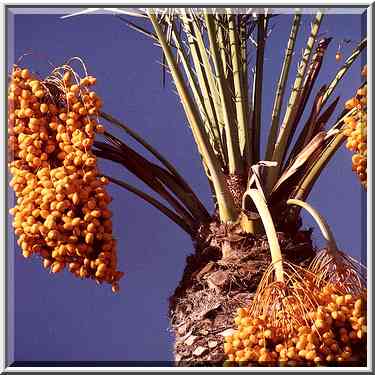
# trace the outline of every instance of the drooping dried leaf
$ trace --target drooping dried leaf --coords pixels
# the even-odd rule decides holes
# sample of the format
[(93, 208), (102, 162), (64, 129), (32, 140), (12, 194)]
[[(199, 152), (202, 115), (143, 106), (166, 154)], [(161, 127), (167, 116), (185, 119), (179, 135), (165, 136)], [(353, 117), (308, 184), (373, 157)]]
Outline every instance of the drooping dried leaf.
[(321, 106), (322, 97), (325, 91), (326, 87), (325, 84), (319, 91), (316, 96), (308, 119), (302, 130), (299, 135), (295, 144), (291, 152), (285, 165), (285, 169), (287, 169), (295, 159), (297, 154), (308, 144), (317, 133), (315, 130), (316, 126), (316, 118), (320, 110)]
[[(296, 117), (295, 116), (290, 138), (291, 140), (296, 130), (304, 112), (310, 97), (311, 93), (320, 71), (323, 61), (324, 56), (327, 49), (332, 38), (325, 38), (320, 40), (310, 63), (302, 89), (301, 96), (298, 103), (298, 107)], [(320, 109), (319, 100), (321, 103), (321, 98), (320, 100), (316, 97), (314, 104)], [(319, 96), (323, 95), (320, 91)], [(311, 138), (304, 143), (305, 145)], [(313, 108), (314, 111), (314, 105)]]
[(332, 115), (333, 114), (340, 99), (340, 97), (337, 97), (330, 105), (319, 117), (317, 121), (316, 131), (321, 131)]
[(282, 175), (278, 181), (275, 185), (271, 193), (275, 193), (285, 181), (291, 178), (309, 159), (312, 155), (324, 142), (326, 134), (325, 132), (319, 132), (299, 154), (296, 159), (293, 163)]

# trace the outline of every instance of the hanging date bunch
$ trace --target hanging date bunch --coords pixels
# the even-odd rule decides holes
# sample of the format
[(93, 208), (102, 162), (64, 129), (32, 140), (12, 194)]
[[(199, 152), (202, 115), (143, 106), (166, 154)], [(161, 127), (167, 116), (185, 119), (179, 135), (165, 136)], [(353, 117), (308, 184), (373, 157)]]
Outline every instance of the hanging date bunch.
[[(326, 365), (342, 363), (349, 364), (358, 364), (362, 362), (366, 352), (365, 347), (367, 332), (366, 310), (367, 292), (363, 267), (348, 256), (337, 249), (337, 245), (329, 226), (319, 213), (305, 202), (293, 199), (286, 203), (300, 206), (307, 210), (317, 222), (327, 242), (327, 249), (318, 254), (307, 269), (294, 265), (283, 260), (270, 214), (268, 221), (262, 211), (261, 200), (255, 195), (256, 191), (250, 191), (265, 224), (271, 252), (272, 262), (263, 275), (251, 305), (239, 308), (234, 319), (236, 329), (233, 334), (225, 337), (224, 350), (226, 357), (225, 366), (243, 366), (266, 365), (277, 366)], [(267, 207), (264, 201), (263, 207)]]
[[(367, 189), (367, 80), (357, 91), (356, 95), (345, 103), (345, 108), (353, 112), (354, 113), (346, 118), (346, 126), (344, 132), (347, 137), (347, 141), (346, 145), (347, 149), (353, 152), (352, 161), (352, 169), (358, 176), (362, 185)], [(365, 77), (367, 76), (367, 68), (366, 65), (361, 74)]]
[[(270, 304), (279, 306), (276, 315), (256, 314), (254, 307), (250, 308), (239, 308), (235, 320), (236, 330), (234, 334), (225, 338), (224, 351), (227, 357), (226, 365), (232, 365), (249, 366), (258, 364), (277, 365), (324, 365), (342, 363), (355, 363), (357, 351), (365, 352), (364, 344), (366, 340), (366, 302), (363, 296), (344, 293), (334, 285), (328, 284), (319, 290), (315, 288), (309, 290), (316, 292), (315, 297), (307, 298), (306, 290), (302, 293), (302, 288), (313, 285), (294, 281), (293, 286), (288, 288), (295, 292), (282, 297), (274, 291), (266, 296), (271, 297), (277, 294), (276, 304), (269, 301), (266, 309), (270, 310)], [(275, 287), (271, 285), (267, 289)]]
[(100, 99), (92, 88), (96, 81), (94, 77), (87, 75), (86, 69), (83, 79), (67, 64), (53, 70), (50, 76), (43, 80), (18, 66), (14, 66), (10, 78), (8, 96), (9, 166), (12, 177), (10, 184), (16, 195), (16, 205), (9, 212), (14, 216), (13, 225), (23, 255), (26, 259), (33, 255), (39, 255), (42, 259), (43, 266), (55, 274), (66, 267), (77, 277), (94, 279), (99, 283), (106, 282), (111, 284), (113, 292), (119, 289), (118, 283), (123, 274), (117, 270), (116, 241), (113, 237), (112, 230), (111, 212), (108, 206), (112, 199), (106, 191), (107, 178), (101, 176), (98, 170), (96, 157), (91, 150), (96, 134), (104, 132), (104, 127), (98, 123), (98, 112), (102, 104)]

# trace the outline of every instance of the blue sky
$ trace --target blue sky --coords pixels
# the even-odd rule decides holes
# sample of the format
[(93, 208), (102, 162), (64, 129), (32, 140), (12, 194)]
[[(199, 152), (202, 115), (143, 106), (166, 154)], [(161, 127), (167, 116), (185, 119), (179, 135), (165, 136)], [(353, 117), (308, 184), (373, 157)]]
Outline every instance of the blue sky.
[[(51, 275), (42, 268), (39, 259), (25, 260), (10, 235), (9, 252), (15, 252), (14, 274), (15, 278), (15, 359), (26, 361), (94, 361), (153, 361), (172, 360), (172, 337), (168, 329), (167, 309), (168, 299), (181, 278), (186, 258), (193, 250), (189, 237), (156, 210), (118, 187), (110, 185), (109, 190), (114, 199), (112, 204), (114, 233), (118, 240), (119, 266), (125, 273), (119, 294), (113, 295), (108, 286), (97, 287), (91, 280), (80, 281), (67, 272)], [(22, 63), (43, 76), (49, 72), (48, 59), (57, 65), (74, 56), (80, 56), (86, 63), (90, 74), (96, 76), (98, 81), (96, 89), (103, 100), (105, 111), (119, 118), (141, 134), (170, 160), (190, 183), (207, 207), (212, 208), (208, 185), (178, 98), (169, 79), (166, 88), (162, 88), (161, 50), (144, 36), (130, 29), (121, 21), (110, 15), (91, 15), (62, 20), (56, 15), (23, 14), (14, 16), (14, 56), (9, 55), (10, 60), (32, 50), (33, 55), (25, 57)], [(351, 169), (351, 154), (343, 147), (324, 170), (308, 201), (325, 216), (334, 231), (339, 247), (360, 259), (363, 240), (364, 198), (359, 184)], [(320, 30), (322, 36), (333, 37), (315, 91), (333, 78), (339, 66), (334, 57), (339, 43), (344, 38), (353, 40), (352, 44), (342, 47), (344, 59), (363, 36), (361, 28), (362, 18), (358, 15), (326, 15)], [(289, 32), (291, 15), (283, 15), (273, 19), (274, 28), (267, 45), (264, 77), (263, 136), (268, 129), (276, 85)], [(352, 96), (360, 83), (361, 61), (357, 60), (350, 73), (338, 87), (336, 94), (341, 97), (339, 106)], [(303, 18), (291, 75), (295, 72), (297, 62), (309, 32), (311, 15)], [(106, 173), (139, 185), (136, 180), (119, 166), (100, 161), (100, 166)], [(317, 229), (313, 236), (317, 246), (324, 244)], [(113, 133), (128, 140), (127, 136), (113, 127)], [(304, 217), (305, 226), (313, 225), (309, 216)]]

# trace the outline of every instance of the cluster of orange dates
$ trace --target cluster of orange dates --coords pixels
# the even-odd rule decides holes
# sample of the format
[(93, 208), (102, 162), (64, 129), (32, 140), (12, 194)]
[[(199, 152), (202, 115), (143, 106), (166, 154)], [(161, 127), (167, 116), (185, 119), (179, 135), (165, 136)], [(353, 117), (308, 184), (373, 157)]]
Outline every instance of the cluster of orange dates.
[(354, 354), (353, 345), (365, 345), (367, 332), (365, 308), (365, 300), (363, 296), (341, 293), (331, 284), (327, 284), (320, 291), (316, 290), (315, 294), (318, 304), (313, 308), (308, 308), (310, 301), (299, 301), (306, 309), (306, 315), (297, 326), (288, 323), (285, 319), (285, 312), (280, 311), (280, 319), (276, 323), (269, 315), (259, 316), (252, 314), (251, 309), (243, 308), (238, 309), (235, 321), (237, 329), (234, 334), (225, 338), (224, 349), (226, 357), (225, 366), (231, 366), (235, 365), (246, 366), (263, 364), (276, 366), (281, 365), (297, 366), (302, 365), (326, 365), (331, 363), (354, 362)]
[(67, 267), (75, 276), (82, 278), (93, 278), (99, 283), (106, 282), (111, 284), (113, 292), (119, 289), (119, 280), (124, 274), (117, 270), (116, 241), (113, 237), (112, 230), (111, 212), (108, 206), (112, 199), (106, 191), (108, 179), (100, 175), (97, 166), (97, 160), (91, 149), (96, 133), (104, 133), (104, 128), (97, 120), (98, 111), (101, 106), (101, 100), (91, 88), (97, 80), (93, 77), (88, 75), (78, 81), (72, 71), (65, 69), (62, 74), (51, 79), (41, 80), (31, 74), (29, 70), (14, 66), (10, 80), (8, 94), (9, 166), (12, 177), (10, 184), (16, 193), (16, 206), (9, 211), (14, 216), (13, 225), (23, 256), (27, 258), (34, 254), (42, 257), (44, 267), (56, 273)]
[[(345, 126), (344, 133), (347, 137), (347, 141), (346, 145), (347, 149), (353, 152), (352, 161), (352, 169), (357, 175), (362, 185), (367, 189), (367, 83), (357, 90), (356, 96), (346, 102), (345, 106), (347, 110), (357, 109), (357, 111), (345, 119)], [(365, 77), (367, 74), (367, 68), (365, 67), (362, 73)]]

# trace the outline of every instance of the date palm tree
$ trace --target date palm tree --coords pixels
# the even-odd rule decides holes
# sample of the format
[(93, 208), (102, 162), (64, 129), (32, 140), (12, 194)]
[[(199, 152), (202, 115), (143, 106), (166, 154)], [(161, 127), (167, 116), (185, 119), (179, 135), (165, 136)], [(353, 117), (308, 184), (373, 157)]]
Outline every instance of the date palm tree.
[[(109, 137), (110, 143), (96, 143), (97, 155), (120, 163), (132, 171), (172, 205), (173, 214), (163, 206), (157, 207), (190, 234), (196, 251), (188, 259), (182, 279), (170, 300), (170, 320), (176, 339), (174, 348), (176, 361), (182, 365), (194, 365), (208, 361), (220, 363), (223, 359), (222, 340), (234, 325), (233, 318), (236, 308), (249, 304), (261, 278), (262, 272), (271, 260), (263, 223), (255, 206), (246, 193), (252, 188), (257, 188), (270, 210), (285, 259), (302, 264), (314, 255), (310, 232), (301, 230), (300, 208), (288, 206), (286, 202), (290, 199), (306, 200), (323, 169), (346, 138), (343, 132), (345, 120), (357, 110), (344, 110), (335, 120), (331, 120), (339, 99), (329, 102), (337, 85), (366, 46), (366, 39), (361, 41), (328, 84), (321, 87), (315, 97), (310, 97), (331, 38), (317, 39), (324, 14), (316, 13), (298, 68), (285, 113), (281, 109), (285, 98), (287, 82), (302, 15), (296, 13), (293, 19), (276, 90), (265, 156), (260, 154), (262, 112), (264, 52), (268, 36), (271, 13), (257, 14), (242, 12), (238, 14), (232, 9), (226, 9), (221, 12), (207, 9), (196, 12), (187, 9), (160, 11), (146, 10), (139, 14), (151, 20), (153, 31), (143, 28), (130, 20), (122, 18), (129, 26), (149, 36), (162, 48), (165, 65), (171, 76), (182, 104), (208, 179), (216, 209), (209, 213), (177, 171), (146, 143), (117, 120), (102, 112), (102, 117), (131, 134), (159, 159), (163, 166), (156, 166), (121, 142)], [(310, 100), (313, 104), (306, 123), (300, 122)], [(250, 64), (248, 56), (252, 47), (256, 56), (254, 67)], [(298, 127), (303, 128), (294, 145), (292, 139)], [(133, 189), (122, 181), (111, 180), (127, 189)], [(143, 196), (150, 204), (157, 205), (150, 197)]]
[[(264, 271), (271, 261), (270, 245), (267, 227), (271, 221), (276, 231), (283, 259), (304, 266), (315, 254), (310, 231), (301, 229), (300, 207), (288, 205), (288, 200), (306, 201), (321, 172), (346, 138), (344, 132), (346, 120), (358, 112), (358, 108), (344, 109), (336, 119), (332, 118), (338, 103), (338, 98), (331, 100), (337, 85), (366, 47), (366, 39), (362, 40), (328, 83), (320, 88), (314, 97), (313, 90), (331, 38), (318, 38), (324, 14), (319, 11), (314, 17), (306, 44), (301, 57), (295, 51), (302, 15), (296, 11), (291, 24), (289, 36), (285, 40), (285, 53), (275, 91), (273, 109), (270, 116), (261, 110), (266, 88), (264, 84), (264, 57), (267, 40), (270, 36), (270, 20), (277, 15), (267, 11), (259, 13), (244, 9), (238, 12), (233, 9), (202, 9), (198, 11), (182, 9), (134, 9), (129, 15), (148, 19), (151, 29), (147, 29), (132, 18), (120, 17), (130, 27), (146, 35), (162, 48), (164, 65), (163, 74), (168, 71), (175, 85), (207, 177), (215, 207), (214, 212), (209, 212), (177, 169), (157, 150), (120, 120), (102, 110), (99, 115), (108, 125), (103, 139), (94, 141), (93, 151), (96, 156), (120, 164), (155, 192), (159, 199), (151, 196), (126, 182), (112, 176), (107, 176), (110, 181), (133, 193), (160, 211), (190, 236), (194, 247), (194, 253), (188, 257), (182, 279), (170, 298), (169, 315), (175, 338), (174, 352), (177, 365), (201, 365), (210, 362), (220, 365), (224, 360), (223, 342), (234, 326), (233, 319), (236, 309), (250, 304)], [(146, 153), (138, 152), (121, 139), (111, 134), (110, 126), (121, 128), (159, 162), (150, 161)], [(261, 155), (261, 127), (264, 118), (271, 122), (265, 154)], [(294, 58), (300, 59), (290, 96), (286, 97), (290, 69)], [(270, 214), (268, 220), (259, 214), (258, 209), (264, 203)], [(301, 120), (312, 102), (306, 121)], [(292, 142), (297, 129), (301, 131), (296, 141)], [(249, 58), (250, 50), (256, 60), (252, 63)], [(285, 114), (281, 109), (287, 100)]]

